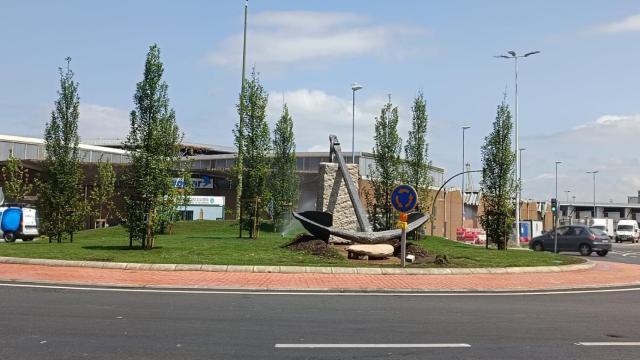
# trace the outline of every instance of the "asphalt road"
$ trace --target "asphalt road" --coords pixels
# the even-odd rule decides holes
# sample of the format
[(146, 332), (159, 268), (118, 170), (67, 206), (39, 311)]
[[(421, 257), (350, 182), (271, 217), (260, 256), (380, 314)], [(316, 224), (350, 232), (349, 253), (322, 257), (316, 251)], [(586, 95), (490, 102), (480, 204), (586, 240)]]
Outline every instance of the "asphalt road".
[[(605, 257), (601, 257), (594, 253), (590, 256), (589, 260), (598, 260), (615, 262), (631, 264), (640, 264), (640, 243), (635, 243), (626, 242), (622, 243), (612, 243), (612, 250)], [(575, 253), (567, 253), (576, 256), (580, 256), (577, 252)]]
[[(478, 296), (418, 296), (250, 294), (127, 292), (23, 288), (0, 286), (0, 329), (4, 330), (0, 342), (0, 358), (7, 359), (361, 359), (640, 359), (640, 346), (593, 346), (575, 345), (584, 342), (640, 342), (640, 291), (548, 295)], [(335, 344), (326, 346), (350, 346), (363, 343), (366, 348), (290, 348), (286, 346), (309, 346), (305, 344)], [(448, 344), (466, 347), (415, 347), (420, 346), (440, 346)], [(409, 344), (404, 348), (397, 348), (398, 344)]]

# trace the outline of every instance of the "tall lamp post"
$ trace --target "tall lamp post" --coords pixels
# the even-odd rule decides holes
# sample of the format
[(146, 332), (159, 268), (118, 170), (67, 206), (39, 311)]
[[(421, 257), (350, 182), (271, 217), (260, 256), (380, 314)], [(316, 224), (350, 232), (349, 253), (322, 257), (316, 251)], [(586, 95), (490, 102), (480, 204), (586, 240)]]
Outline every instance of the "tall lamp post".
[[(518, 169), (519, 163), (519, 139), (518, 116), (518, 58), (525, 58), (540, 53), (540, 51), (535, 51), (526, 53), (523, 55), (517, 55), (515, 51), (508, 51), (506, 55), (498, 55), (493, 57), (500, 58), (513, 59), (515, 67), (515, 147), (514, 147), (516, 155), (516, 170), (515, 177), (517, 178), (519, 173)], [(520, 204), (520, 194), (518, 191), (516, 194), (516, 243), (519, 247), (520, 241)]]
[(596, 170), (592, 170), (594, 171), (588, 171), (585, 173), (589, 174), (593, 174), (593, 218), (595, 218), (597, 217), (596, 210), (596, 174), (600, 172)]
[[(462, 126), (462, 172), (466, 171), (465, 170), (465, 131), (469, 129), (471, 127), (469, 126)], [(464, 211), (465, 203), (464, 199), (465, 189), (465, 176), (462, 176), (462, 186), (461, 190), (462, 204), (462, 226), (460, 226), (464, 228), (464, 219), (465, 215)]]
[(355, 92), (363, 88), (362, 86), (357, 83), (353, 83), (351, 88), (352, 90), (352, 144), (352, 163), (355, 163)]
[[(559, 217), (560, 216), (555, 216), (554, 223), (554, 253), (557, 253), (557, 225)], [(556, 161), (555, 164), (555, 198), (557, 202), (558, 196), (558, 188), (557, 184), (558, 172), (558, 165), (562, 163), (561, 161)], [(559, 213), (559, 208), (557, 208), (555, 213)]]
[(522, 151), (526, 150), (526, 148), (519, 148), (519, 168), (518, 181), (518, 185), (519, 199), (522, 199), (522, 155)]
[[(241, 204), (243, 185), (243, 150), (244, 114), (243, 103), (245, 87), (246, 48), (247, 23), (248, 5), (248, 0), (246, 0), (244, 10), (243, 44), (242, 55), (242, 68), (241, 91), (240, 112), (238, 128), (239, 140), (237, 145), (238, 151), (236, 161), (237, 173), (236, 198), (236, 219), (241, 221)], [(239, 237), (242, 237), (242, 227), (239, 227)]]

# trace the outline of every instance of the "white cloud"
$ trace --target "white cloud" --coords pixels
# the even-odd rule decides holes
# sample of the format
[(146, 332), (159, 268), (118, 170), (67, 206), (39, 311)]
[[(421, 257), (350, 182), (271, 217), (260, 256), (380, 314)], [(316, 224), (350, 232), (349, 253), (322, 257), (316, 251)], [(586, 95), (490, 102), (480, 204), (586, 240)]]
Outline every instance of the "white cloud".
[[(247, 36), (247, 48), (249, 63), (256, 63), (274, 65), (282, 65), (294, 63), (321, 63), (338, 59), (366, 55), (373, 55), (386, 59), (393, 58), (400, 59), (418, 53), (426, 53), (424, 49), (416, 48), (414, 41), (410, 46), (403, 46), (404, 39), (413, 39), (428, 32), (425, 28), (412, 26), (390, 24), (384, 25), (372, 25), (368, 18), (357, 14), (349, 13), (298, 11), (282, 11), (280, 12), (263, 12), (251, 17), (250, 25)], [(242, 32), (223, 39), (215, 51), (208, 55), (208, 60), (215, 65), (226, 66), (239, 66), (241, 62)]]
[(635, 141), (640, 130), (640, 114), (632, 115), (603, 115), (592, 121), (575, 126), (570, 129), (546, 135), (527, 136), (524, 140), (528, 139), (538, 141), (560, 141), (575, 143), (594, 143), (605, 144), (608, 146), (627, 145), (627, 141)]
[[(299, 89), (285, 92), (271, 91), (269, 95), (268, 119), (272, 127), (281, 114), (283, 95), (294, 121), (294, 129), (298, 151), (329, 151), (329, 134), (335, 134), (342, 143), (343, 152), (351, 151), (352, 119), (352, 99), (334, 96), (320, 90)], [(360, 97), (356, 99), (355, 126), (355, 151), (371, 151), (374, 144), (373, 138), (375, 117), (378, 116), (381, 108), (387, 100), (382, 96)], [(394, 102), (400, 109), (401, 124), (399, 128), (402, 137), (406, 134), (408, 118), (404, 114), (405, 106)]]
[(602, 33), (609, 34), (616, 33), (633, 32), (640, 31), (640, 14), (636, 14), (617, 21), (612, 22), (602, 25), (598, 26), (593, 29), (593, 32), (598, 33)]
[(640, 133), (640, 115), (603, 115), (594, 120), (561, 132), (546, 136), (522, 137), (523, 144), (527, 149), (523, 155), (524, 197), (549, 198), (555, 196), (555, 176), (554, 167), (556, 159), (563, 162), (558, 167), (558, 191), (561, 197), (564, 190), (568, 190), (580, 201), (591, 201), (593, 196), (593, 178), (585, 171), (598, 170), (596, 178), (596, 196), (599, 201), (625, 202), (628, 195), (636, 194), (640, 188), (640, 161), (634, 148)]
[(93, 104), (81, 104), (79, 109), (80, 113), (78, 131), (81, 139), (122, 139), (128, 134), (129, 128), (129, 115), (128, 111), (121, 109)]

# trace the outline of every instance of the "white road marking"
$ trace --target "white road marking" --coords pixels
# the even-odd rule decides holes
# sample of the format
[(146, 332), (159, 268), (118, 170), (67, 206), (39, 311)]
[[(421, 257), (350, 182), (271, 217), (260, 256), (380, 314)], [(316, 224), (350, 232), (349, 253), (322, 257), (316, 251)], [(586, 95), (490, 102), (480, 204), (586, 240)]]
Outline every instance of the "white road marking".
[(579, 343), (575, 343), (575, 345), (584, 346), (640, 346), (640, 342), (577, 342)]
[[(391, 292), (387, 291), (375, 292), (347, 292), (325, 291), (319, 290), (316, 292), (298, 292), (294, 290), (285, 291), (281, 290), (275, 291), (253, 291), (231, 290), (227, 291), (221, 290), (192, 290), (137, 288), (83, 287), (79, 286), (45, 285), (13, 283), (0, 283), (0, 287), (11, 287), (34, 288), (67, 290), (90, 291), (122, 292), (145, 293), (191, 294), (209, 294), (232, 295), (290, 295), (313, 296), (514, 296), (537, 295), (558, 295), (575, 294), (598, 293), (610, 293), (621, 292), (640, 291), (640, 287), (635, 287), (604, 289), (594, 289), (546, 291), (494, 292), (471, 292), (467, 290), (455, 292), (440, 292), (433, 290), (435, 292), (418, 292), (415, 290), (405, 290), (408, 292)], [(395, 289), (395, 291), (402, 291), (402, 289)]]
[(431, 344), (427, 343), (425, 344), (275, 344), (275, 348), (464, 348), (471, 347), (471, 345), (464, 343), (433, 343)]

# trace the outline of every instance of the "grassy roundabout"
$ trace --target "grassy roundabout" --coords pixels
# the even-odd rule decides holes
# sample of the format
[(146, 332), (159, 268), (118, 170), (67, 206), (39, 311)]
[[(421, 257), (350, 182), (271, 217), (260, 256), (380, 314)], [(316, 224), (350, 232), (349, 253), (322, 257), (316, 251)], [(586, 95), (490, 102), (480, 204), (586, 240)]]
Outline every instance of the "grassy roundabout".
[[(32, 242), (4, 243), (0, 244), (0, 256), (49, 259), (147, 263), (255, 265), (338, 266), (362, 266), (367, 264), (350, 262), (336, 252), (333, 256), (321, 257), (301, 252), (292, 251), (282, 246), (290, 242), (293, 237), (269, 232), (261, 232), (259, 240), (237, 239), (238, 230), (236, 222), (216, 221), (176, 223), (174, 235), (160, 235), (156, 240), (156, 248), (148, 251), (128, 247), (128, 235), (122, 227), (81, 231), (76, 234), (73, 243), (48, 243), (45, 239)], [(540, 266), (572, 264), (582, 262), (580, 258), (518, 250), (497, 251), (463, 244), (436, 237), (427, 237), (417, 243), (432, 255), (447, 255), (449, 262), (448, 267), (495, 267)], [(440, 267), (434, 264), (409, 265), (411, 266), (430, 267)]]

